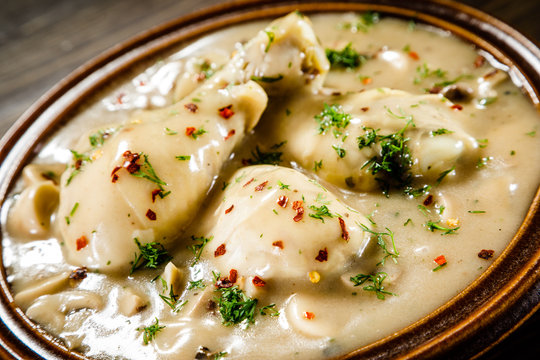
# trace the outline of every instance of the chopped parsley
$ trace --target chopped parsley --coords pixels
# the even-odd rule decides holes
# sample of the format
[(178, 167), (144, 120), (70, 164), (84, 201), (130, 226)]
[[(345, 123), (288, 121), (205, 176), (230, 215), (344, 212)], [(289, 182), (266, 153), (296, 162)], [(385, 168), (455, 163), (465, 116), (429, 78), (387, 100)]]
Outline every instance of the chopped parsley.
[(323, 111), (319, 114), (314, 116), (315, 120), (319, 123), (318, 132), (320, 134), (324, 134), (333, 127), (333, 132), (335, 137), (337, 138), (342, 135), (341, 129), (345, 129), (349, 124), (352, 118), (351, 114), (345, 113), (340, 105), (335, 104), (331, 105), (324, 103)]
[(202, 127), (198, 129), (197, 129), (190, 134), (190, 135), (193, 139), (197, 139), (198, 137), (203, 135), (204, 134), (208, 132)]
[(326, 217), (333, 218), (338, 216), (331, 213), (326, 205), (322, 205), (318, 207), (314, 205), (309, 206), (309, 207), (314, 213), (309, 214), (309, 218), (310, 217), (321, 220), (324, 224), (324, 218), (322, 217)]
[(188, 246), (188, 249), (192, 251), (194, 253), (195, 257), (194, 261), (191, 266), (194, 266), (199, 260), (203, 250), (206, 244), (213, 239), (213, 236), (207, 238), (203, 236), (199, 237), (191, 236), (192, 241), (196, 242), (195, 243), (195, 244)]
[(451, 228), (445, 227), (439, 224), (440, 221), (435, 222), (431, 221), (427, 221), (426, 224), (427, 229), (433, 232), (436, 230), (443, 231), (442, 235), (456, 234), (457, 230), (461, 227), (457, 227)]
[(167, 126), (165, 129), (165, 133), (168, 135), (174, 135), (178, 134), (178, 132), (170, 129)]
[(351, 69), (356, 68), (365, 63), (367, 60), (366, 56), (360, 54), (351, 47), (352, 43), (349, 43), (341, 50), (326, 49), (325, 52), (328, 59), (332, 67), (338, 67)]
[(479, 214), (486, 213), (486, 211), (480, 210), (472, 210), (474, 211), (469, 210), (468, 213), (475, 214)]
[(178, 160), (184, 161), (192, 159), (191, 158), (191, 156), (189, 155), (179, 155), (174, 157)]
[(383, 300), (385, 299), (385, 295), (390, 295), (395, 296), (395, 294), (388, 291), (384, 289), (383, 282), (388, 277), (387, 273), (383, 272), (378, 272), (372, 275), (370, 274), (358, 274), (354, 277), (350, 277), (350, 281), (353, 282), (354, 286), (358, 286), (362, 285), (367, 282), (371, 282), (373, 284), (362, 287), (364, 291), (374, 291), (378, 299)]
[(258, 301), (257, 299), (252, 299), (245, 294), (237, 285), (229, 288), (220, 288), (214, 291), (221, 293), (219, 297), (215, 299), (217, 301), (218, 309), (222, 318), (222, 323), (226, 326), (236, 325), (245, 321), (247, 324), (254, 323), (254, 319), (255, 311)]
[(155, 323), (152, 325), (143, 328), (139, 328), (135, 329), (138, 331), (143, 331), (143, 339), (144, 345), (148, 345), (149, 342), (155, 339), (157, 333), (161, 331), (166, 326), (161, 326), (160, 327), (158, 318), (155, 318)]
[(160, 265), (168, 261), (172, 258), (161, 244), (156, 242), (152, 242), (144, 244), (141, 244), (138, 238), (134, 238), (134, 242), (135, 242), (140, 252), (139, 254), (135, 253), (135, 258), (133, 262), (131, 262), (132, 266), (130, 271), (130, 275), (134, 273), (137, 270), (143, 267), (155, 269)]
[[(363, 224), (357, 223), (362, 229), (364, 231), (376, 236), (377, 238), (377, 243), (382, 250), (384, 255), (381, 261), (377, 265), (384, 265), (387, 258), (390, 257), (396, 264), (398, 256), (399, 258), (399, 253), (397, 249), (395, 244), (394, 233), (388, 228), (386, 228), (387, 232), (376, 232), (370, 229)], [(384, 237), (389, 236), (392, 246), (392, 251), (389, 250)]]

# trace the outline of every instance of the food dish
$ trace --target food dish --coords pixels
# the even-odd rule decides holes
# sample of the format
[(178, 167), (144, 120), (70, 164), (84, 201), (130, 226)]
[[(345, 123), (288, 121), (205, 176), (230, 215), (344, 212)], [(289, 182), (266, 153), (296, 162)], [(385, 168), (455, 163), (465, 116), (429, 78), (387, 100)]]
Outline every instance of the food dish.
[[(365, 93), (361, 94), (361, 97), (367, 97), (372, 99), (375, 98), (381, 95), (377, 95), (377, 93), (385, 93), (382, 95), (387, 96), (391, 98), (405, 98), (405, 100), (409, 101), (410, 99), (410, 103), (406, 104), (410, 107), (408, 108), (414, 109), (415, 107), (414, 105), (422, 104), (423, 105), (427, 105), (424, 103), (428, 103), (432, 99), (437, 97), (433, 96), (429, 96), (425, 98), (419, 99), (407, 94), (392, 92), (394, 91), (381, 89), (377, 91), (366, 91)], [(399, 112), (399, 109), (403, 109), (404, 105), (400, 103), (400, 106), (397, 106), (395, 110), (393, 110), (387, 106), (388, 107), (384, 107), (382, 103), (380, 107), (383, 110), (379, 110), (379, 114), (378, 117), (382, 117), (381, 116), (387, 118), (391, 120), (405, 120), (410, 116), (412, 116), (416, 118), (422, 118), (422, 113), (416, 114), (414, 116), (409, 113)], [(467, 149), (465, 155), (468, 155), (468, 153), (473, 153), (472, 157), (476, 157), (477, 153), (474, 152), (478, 151), (478, 143), (474, 141), (464, 140), (462, 139), (470, 139), (470, 136), (466, 134), (462, 134), (460, 139), (457, 140), (458, 142), (463, 143), (468, 141), (472, 144), (469, 148), (465, 147)], [(456, 108), (452, 108), (453, 105), (448, 103), (449, 105), (445, 104), (441, 105), (439, 100), (438, 104), (429, 105), (427, 106), (428, 110), (432, 105), (435, 110), (436, 113), (444, 112), (445, 111), (450, 110), (450, 109), (456, 113), (457, 113), (463, 109)], [(347, 181), (346, 179), (350, 178), (352, 176), (345, 176), (341, 179), (342, 180), (336, 181), (336, 185), (344, 187), (344, 185), (345, 185), (355, 191), (354, 187), (359, 183), (360, 178), (356, 179), (357, 178), (353, 178), (352, 180)], [(448, 131), (448, 134), (457, 134), (452, 136), (456, 136), (461, 133), (459, 132), (462, 130), (458, 129), (449, 129), (451, 130), (441, 127), (436, 127), (438, 128), (434, 128), (425, 130), (429, 133), (428, 138), (434, 137), (439, 135), (435, 135), (432, 133), (438, 131), (438, 129), (445, 129)], [(458, 153), (456, 156), (449, 160), (452, 163), (447, 167), (444, 168), (451, 171), (449, 171), (444, 175), (448, 175), (453, 171), (457, 168), (453, 168), (455, 164), (455, 163), (460, 157), (461, 153)], [(442, 174), (446, 171), (442, 170), (444, 171), (438, 171), (436, 172), (436, 176), (431, 175), (431, 179), (427, 182), (434, 183), (443, 181)], [(72, 207), (71, 205), (65, 205), (69, 207), (64, 209), (64, 213), (69, 213), (69, 215), (65, 215), (69, 218), (69, 216), (74, 215), (77, 213), (77, 209), (74, 204)], [(109, 260), (103, 261), (96, 266), (96, 264), (92, 264), (92, 266), (96, 269), (100, 269), (98, 270), (107, 272), (106, 268), (107, 264), (108, 263), (110, 259)], [(342, 210), (332, 209), (328, 203), (330, 210), (331, 211), (327, 212), (326, 212), (326, 216), (330, 218), (333, 218), (332, 214), (335, 213), (344, 213), (344, 211)], [(418, 168), (416, 173), (413, 174), (417, 175), (423, 175), (422, 172), (428, 170), (432, 167), (429, 165), (422, 168), (421, 166)], [(343, 238), (347, 232), (348, 227), (341, 226), (341, 233), (339, 237)], [(338, 158), (334, 160), (334, 162), (345, 158), (345, 156), (341, 156), (340, 152), (339, 151), (335, 149)], [(328, 109), (324, 108), (321, 111), (321, 115), (319, 115), (319, 119), (323, 117), (323, 121), (320, 122), (323, 123), (324, 119), (324, 117), (328, 115), (323, 112)], [(71, 174), (68, 173), (67, 175), (64, 175), (64, 179), (61, 179), (67, 184), (69, 179), (71, 178)], [(294, 146), (293, 141), (294, 143), (295, 138), (292, 138), (288, 140), (288, 143), (284, 145), (286, 146), (290, 146), (288, 145)], [(320, 215), (319, 213), (319, 219), (315, 217), (312, 217), (316, 220), (321, 220), (322, 223), (324, 223), (324, 217), (325, 215)], [(148, 169), (151, 167), (150, 164), (151, 159), (145, 158), (145, 163), (148, 167)], [(376, 141), (381, 141), (383, 140), (383, 136), (379, 136), (378, 138), (376, 134), (373, 138)], [(352, 223), (356, 223), (364, 225), (368, 223), (363, 220), (359, 220), (355, 222)], [(334, 219), (334, 222), (341, 225), (341, 222), (337, 219), (342, 219), (342, 221), (344, 217), (339, 217)], [(333, 109), (329, 107), (331, 109), (327, 111), (332, 110), (339, 113), (344, 114), (343, 110), (337, 109)], [(403, 52), (408, 56), (412, 58), (412, 60), (415, 60), (413, 55), (406, 53), (408, 52), (404, 50), (400, 50)], [(341, 149), (345, 152), (346, 151), (349, 155), (350, 156), (352, 152), (351, 149)], [(421, 73), (423, 68), (423, 67), (420, 65), (416, 68), (421, 70), (415, 70), (419, 73)], [(225, 110), (220, 110), (219, 115), (220, 117), (224, 118), (228, 117), (221, 113), (221, 112)], [(129, 163), (128, 166), (132, 163), (133, 163), (133, 159), (129, 158), (131, 159), (124, 159)], [(318, 206), (315, 204), (311, 205), (309, 205), (318, 208), (317, 210), (321, 210), (322, 206)], [(331, 135), (335, 137), (336, 138), (340, 136), (343, 134), (339, 134), (339, 136), (334, 136), (337, 134), (333, 133), (329, 133), (329, 135)], [(469, 163), (471, 162), (467, 160), (462, 161), (465, 167), (468, 161)], [(425, 73), (429, 76), (430, 71), (426, 68)], [(365, 111), (361, 109), (365, 107), (360, 107), (355, 111)], [(328, 175), (328, 174), (321, 173), (321, 177), (329, 176)], [(397, 256), (397, 252), (395, 248), (394, 247), (393, 254)], [(86, 247), (81, 245), (80, 249), (73, 250), (76, 251), (80, 250)], [(226, 188), (226, 192), (232, 191), (232, 187), (227, 189)], [(289, 152), (293, 157), (295, 156), (294, 151)], [(309, 116), (310, 121), (313, 122), (313, 116)], [(313, 198), (316, 199), (318, 198), (318, 192), (316, 197), (315, 195), (315, 191), (314, 194)], [(236, 108), (233, 103), (233, 107), (229, 108), (229, 110), (233, 111), (232, 108)], [(228, 105), (226, 106), (218, 108), (220, 109), (226, 109)], [(299, 156), (298, 159), (303, 160), (304, 158), (303, 156)], [(333, 163), (330, 161), (325, 161), (324, 164)], [(257, 148), (255, 154), (261, 155), (260, 154)], [(328, 250), (325, 247), (323, 251), (323, 249), (319, 250), (325, 252)], [(269, 39), (265, 39), (265, 43), (268, 44)], [(319, 161), (314, 161), (315, 163), (314, 167), (317, 167), (317, 162)], [(406, 186), (402, 186), (402, 184), (398, 184), (399, 186), (397, 187), (405, 187), (406, 189)], [(355, 137), (362, 137), (362, 135), (360, 135), (356, 134)], [(135, 165), (139, 165), (143, 163), (138, 164), (136, 159), (135, 161)], [(242, 175), (240, 174), (238, 176), (232, 177), (235, 179)], [(263, 189), (266, 187), (261, 185), (265, 182), (262, 183), (257, 186), (261, 186), (263, 187)], [(348, 106), (349, 108), (351, 107), (346, 104), (346, 102), (344, 102), (344, 106)], [(79, 203), (78, 201), (72, 202), (74, 201), (70, 201), (75, 204)], [(316, 74), (319, 74), (323, 72), (319, 70)], [(276, 78), (273, 76), (269, 76), (266, 78)], [(412, 151), (413, 155), (417, 153), (417, 151)], [(113, 176), (117, 173), (113, 171), (112, 175), (110, 176)], [(372, 133), (375, 132), (375, 128), (372, 128)], [(330, 96), (338, 96), (335, 94), (330, 94)], [(478, 210), (471, 210), (472, 212), (476, 214), (477, 213), (474, 212)], [(261, 78), (266, 75), (262, 75), (257, 77)], [(479, 103), (480, 107), (486, 104), (484, 104)], [(181, 156), (193, 156), (191, 155), (178, 155)], [(508, 230), (512, 233), (514, 233), (512, 229)], [(207, 253), (206, 258), (211, 257)], [(404, 179), (403, 177), (399, 180), (404, 181), (405, 177)], [(316, 211), (315, 213), (309, 215), (317, 215)], [(387, 129), (384, 129), (384, 132), (387, 133)], [(230, 132), (230, 129), (227, 133), (227, 137)], [(369, 132), (367, 132), (363, 135), (368, 135)], [(129, 173), (131, 173), (128, 168), (126, 168)], [(535, 169), (531, 169), (531, 171), (535, 172)], [(374, 190), (372, 185), (370, 190)], [(68, 224), (68, 220), (66, 220), (65, 224)], [(453, 229), (447, 229), (444, 231), (448, 231)], [(225, 257), (220, 257), (220, 259), (225, 259)], [(95, 302), (96, 304), (100, 301), (96, 300)], [(424, 126), (419, 126), (419, 130), (420, 129)], [(272, 185), (267, 185), (269, 186), (268, 191)], [(327, 201), (329, 200), (322, 199), (322, 201)], [(219, 248), (216, 248), (215, 251), (217, 252)], [(267, 32), (265, 36), (269, 37)], [(399, 133), (399, 129), (396, 130), (396, 132)], [(80, 178), (83, 178), (79, 175), (76, 175)], [(226, 210), (230, 209), (230, 207), (228, 207), (225, 211), (226, 213)], [(76, 241), (75, 244), (78, 248), (77, 242)], [(360, 248), (363, 248), (364, 245), (361, 245)], [(165, 134), (167, 135), (171, 135), (172, 136), (174, 134)], [(335, 173), (337, 172), (330, 172), (330, 174)], [(325, 262), (324, 260), (318, 262), (322, 262), (321, 263)], [(382, 56), (383, 62), (384, 60), (384, 56)], [(420, 120), (419, 125), (423, 122), (421, 121)], [(428, 206), (431, 204), (427, 204), (424, 206)], [(362, 240), (359, 244), (363, 244)], [(338, 76), (343, 75), (338, 73)], [(353, 100), (358, 101), (358, 98)], [(180, 104), (183, 105), (188, 105), (187, 103), (185, 104)], [(522, 145), (527, 146), (527, 143)], [(235, 196), (234, 193), (230, 196)], [(374, 231), (372, 227), (371, 229), (369, 230)], [(368, 232), (370, 231), (365, 230), (364, 232)], [(244, 271), (249, 272), (249, 269)], [(440, 77), (437, 75), (435, 75), (435, 77)], [(255, 91), (259, 94), (261, 92)], [(75, 170), (80, 170), (77, 168), (75, 168)], [(534, 184), (532, 188), (534, 191)], [(149, 219), (153, 222), (155, 220)], [(377, 235), (377, 237), (381, 236), (383, 235)], [(358, 247), (358, 242), (356, 247), (357, 249)], [(379, 293), (377, 293), (377, 295), (382, 295)], [(276, 42), (277, 45), (280, 42)], [(265, 101), (261, 100), (261, 103)], [(167, 109), (168, 112), (171, 109)], [(290, 111), (294, 112), (294, 109)], [(355, 122), (351, 122), (351, 126), (353, 123)], [(365, 131), (367, 130), (365, 129), (361, 129)], [(125, 152), (121, 153), (125, 155)], [(510, 156), (515, 156), (511, 154), (510, 154)], [(133, 172), (135, 172), (140, 169), (138, 169)], [(430, 174), (426, 174), (427, 177)], [(440, 181), (436, 181), (439, 179), (440, 177)], [(396, 185), (394, 184), (390, 184), (394, 186)], [(79, 190), (77, 193), (81, 193)], [(330, 200), (333, 202), (336, 200)], [(440, 210), (440, 207), (436, 208)], [(331, 221), (328, 218), (327, 221)], [(434, 220), (432, 223), (436, 223)], [(454, 225), (454, 231), (456, 230)], [(101, 260), (105, 260), (102, 257)], [(304, 270), (300, 270), (305, 272), (305, 268)], [(173, 284), (170, 281), (169, 284)], [(272, 30), (267, 30), (268, 32)], [(252, 75), (256, 77), (258, 76), (254, 75)], [(315, 120), (317, 119), (315, 115)], [(161, 172), (156, 172), (161, 174)], [(180, 160), (182, 159), (178, 159), (176, 160)], [(286, 195), (282, 195), (280, 196), (284, 196)], [(297, 210), (297, 214), (298, 216), (298, 212)], [(205, 237), (205, 239), (209, 239), (207, 238)], [(403, 256), (403, 252), (401, 255)], [(306, 320), (310, 320), (312, 319), (308, 319)], [(487, 79), (488, 77), (484, 78)], [(423, 79), (419, 80), (422, 81)], [(115, 182), (110, 181), (113, 183)], [(443, 196), (440, 197), (444, 198)], [(427, 197), (426, 200), (424, 201), (427, 201)], [(297, 121), (300, 122), (300, 120)], [(140, 156), (143, 157), (143, 155)], [(361, 162), (364, 163), (364, 161)], [(353, 184), (353, 186), (350, 185)], [(392, 254), (391, 251), (390, 254)], [(415, 82), (414, 80), (413, 83)], [(362, 84), (365, 85), (367, 84)], [(481, 99), (476, 99), (479, 100)], [(307, 108), (309, 107), (304, 107)], [(356, 115), (355, 118), (357, 117)], [(193, 134), (188, 134), (191, 135)], [(446, 134), (441, 134), (444, 135)], [(490, 145), (492, 144), (491, 142)], [(429, 152), (432, 153), (434, 152)], [(372, 156), (371, 154), (370, 157)], [(461, 161), (460, 164), (461, 166)], [(320, 169), (320, 164), (319, 167)], [(287, 175), (282, 175), (285, 176)], [(278, 179), (273, 179), (276, 180)], [(333, 179), (328, 179), (331, 180)], [(158, 189), (161, 190), (163, 189)], [(424, 194), (427, 195), (429, 194)], [(316, 200), (311, 200), (314, 201)], [(219, 219), (218, 222), (219, 224)], [(351, 232), (352, 234), (352, 229)], [(215, 252), (214, 255), (215, 257)], [(447, 269), (446, 267), (445, 270)], [(111, 270), (114, 271), (116, 270)]]

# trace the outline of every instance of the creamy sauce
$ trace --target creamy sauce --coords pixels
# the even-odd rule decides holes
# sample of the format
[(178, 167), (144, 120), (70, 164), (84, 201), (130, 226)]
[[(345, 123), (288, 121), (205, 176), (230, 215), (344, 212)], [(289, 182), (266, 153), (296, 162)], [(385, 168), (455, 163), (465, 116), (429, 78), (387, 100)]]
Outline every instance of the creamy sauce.
[[(67, 347), (96, 358), (159, 359), (194, 358), (201, 345), (214, 355), (225, 351), (227, 358), (273, 359), (278, 358), (312, 359), (337, 356), (396, 332), (438, 308), (470, 284), (500, 255), (521, 223), (539, 182), (540, 166), (539, 118), (535, 109), (508, 78), (501, 63), (480, 61), (477, 50), (446, 32), (385, 17), (365, 30), (355, 27), (360, 18), (354, 14), (315, 15), (311, 18), (320, 48), (302, 18), (288, 17), (293, 31), (279, 34), (279, 25), (266, 31), (276, 31), (275, 43), (268, 45), (271, 34), (258, 32), (266, 23), (241, 25), (204, 37), (107, 92), (58, 131), (26, 170), (14, 194), (2, 209), (4, 262), (16, 301), (33, 321), (64, 341)], [(387, 198), (364, 164), (378, 153), (374, 146), (358, 149), (358, 139), (371, 127), (382, 135), (398, 132), (409, 119), (417, 126), (406, 129), (412, 160), (410, 186), (415, 190), (429, 183), (431, 190), (417, 197), (406, 196), (401, 189), (391, 189)], [(232, 278), (231, 268), (238, 271), (237, 285), (252, 299), (258, 299), (253, 323), (225, 326), (216, 305), (215, 271)], [(162, 199), (149, 197), (157, 183), (130, 176), (126, 168), (118, 169), (118, 183), (112, 182), (111, 162), (123, 166), (125, 150), (146, 153), (157, 175), (167, 181), (162, 194), (172, 191)], [(128, 273), (137, 250), (133, 236), (145, 243), (158, 240), (170, 251), (172, 264)], [(343, 49), (347, 44), (368, 59), (356, 69), (332, 68), (327, 75), (320, 49)], [(316, 118), (327, 103), (352, 116), (347, 126), (320, 133)], [(370, 280), (355, 288), (351, 276), (384, 272), (384, 293), (364, 290)], [(439, 95), (425, 93), (444, 81), (471, 91), (453, 102)], [(256, 146), (263, 152), (283, 152), (279, 166), (244, 166), (256, 158)], [(88, 146), (88, 136), (97, 129), (115, 129), (101, 146)], [(94, 156), (75, 177), (71, 149)], [(175, 118), (190, 103), (201, 108), (189, 124)], [(156, 323), (163, 327), (145, 346), (141, 329)], [(160, 296), (168, 298), (171, 285), (176, 289), (178, 311), (174, 312)], [(186, 143), (186, 125), (208, 131)], [(189, 247), (204, 240), (209, 239), (196, 262)], [(86, 279), (68, 279), (74, 268), (87, 266)], [(62, 177), (52, 176), (60, 188), (41, 176), (48, 170), (58, 174), (69, 164)], [(365, 229), (382, 234), (389, 255), (385, 258), (376, 236)], [(481, 250), (493, 250), (494, 256), (487, 260), (477, 256)], [(447, 263), (436, 271), (436, 259), (443, 254)], [(153, 207), (158, 218), (152, 221), (145, 210)], [(220, 109), (232, 103), (231, 119)], [(455, 231), (439, 230), (429, 231), (429, 223)], [(154, 160), (171, 154), (184, 159)], [(255, 37), (243, 50), (239, 43)], [(262, 316), (260, 309), (275, 303)], [(443, 127), (449, 133), (432, 135)], [(86, 240), (74, 241), (83, 233)]]

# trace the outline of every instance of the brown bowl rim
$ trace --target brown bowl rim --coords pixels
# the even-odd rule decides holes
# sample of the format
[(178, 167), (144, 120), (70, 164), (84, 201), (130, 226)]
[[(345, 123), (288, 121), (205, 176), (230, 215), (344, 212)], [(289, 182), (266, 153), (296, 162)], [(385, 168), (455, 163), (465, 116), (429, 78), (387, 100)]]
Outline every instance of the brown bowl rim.
[[(524, 90), (540, 111), (540, 51), (534, 42), (504, 23), (474, 8), (448, 0), (412, 1), (388, 0), (342, 1), (238, 0), (217, 5), (176, 19), (146, 31), (112, 48), (80, 67), (50, 90), (28, 109), (0, 141), (0, 197), (3, 203), (23, 165), (37, 153), (40, 142), (71, 114), (82, 101), (82, 94), (92, 94), (106, 83), (137, 63), (182, 42), (229, 25), (247, 21), (278, 16), (296, 9), (306, 13), (329, 11), (362, 11), (371, 10), (419, 20), (450, 31), (492, 54), (500, 61), (510, 67), (515, 76), (524, 82)], [(532, 315), (540, 306), (540, 193), (539, 189), (520, 228), (504, 251), (480, 277), (448, 302), (430, 314), (400, 331), (348, 354), (345, 358), (379, 359), (384, 358), (469, 358), (483, 353)], [(68, 350), (57, 340), (34, 325), (13, 302), (1, 256), (0, 257), (0, 317), (0, 357), (7, 359), (25, 359), (39, 356), (50, 359), (87, 359), (82, 355)], [(58, 103), (71, 92), (78, 92), (79, 98), (68, 104), (61, 104), (59, 112), (44, 118), (45, 111)], [(81, 89), (76, 88), (86, 79), (97, 74), (99, 79), (95, 84)], [(108, 72), (103, 72), (104, 65), (119, 62), (118, 67)], [(16, 148), (23, 152), (14, 154)], [(42, 125), (38, 130), (34, 124)]]

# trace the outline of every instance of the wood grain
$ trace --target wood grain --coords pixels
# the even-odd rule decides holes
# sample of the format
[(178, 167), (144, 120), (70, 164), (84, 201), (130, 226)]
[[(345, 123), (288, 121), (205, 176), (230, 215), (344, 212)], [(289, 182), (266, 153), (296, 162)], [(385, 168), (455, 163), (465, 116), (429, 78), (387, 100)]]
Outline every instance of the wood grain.
[[(223, 0), (91, 0), (1, 0), (0, 11), (0, 136), (4, 133), (27, 108), (51, 87), (76, 68), (105, 50), (149, 28), (187, 13), (212, 5), (224, 2)], [(540, 24), (538, 18), (540, 11), (540, 1), (478, 0), (461, 1), (497, 17), (538, 42), (540, 38)], [(481, 357), (482, 360), (514, 359), (519, 357), (540, 358), (540, 346), (538, 339), (540, 332), (540, 314), (536, 314), (522, 325), (518, 330)]]

